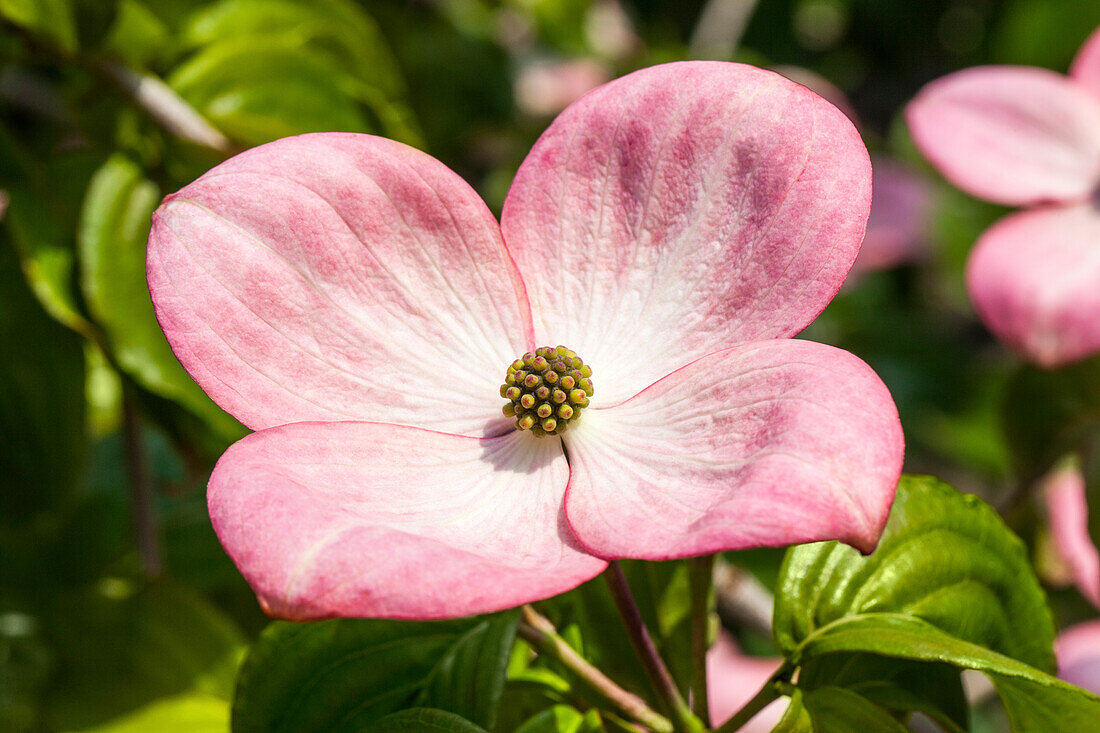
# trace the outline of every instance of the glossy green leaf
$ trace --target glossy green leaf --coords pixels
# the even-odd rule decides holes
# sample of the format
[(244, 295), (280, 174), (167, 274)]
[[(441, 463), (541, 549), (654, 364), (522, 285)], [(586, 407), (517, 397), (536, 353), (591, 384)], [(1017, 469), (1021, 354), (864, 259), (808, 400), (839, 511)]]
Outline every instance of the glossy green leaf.
[(229, 704), (225, 699), (200, 693), (186, 693), (181, 695), (160, 699), (106, 724), (86, 730), (90, 733), (170, 733), (225, 733), (229, 727)]
[(221, 43), (247, 41), (254, 38), (278, 39), (289, 48), (304, 48), (323, 56), (355, 80), (353, 96), (368, 107), (381, 124), (381, 131), (388, 136), (415, 145), (421, 141), (405, 98), (405, 85), (384, 35), (372, 18), (356, 5), (346, 0), (222, 0), (203, 9), (193, 16), (184, 34), (184, 41), (195, 48)]
[(145, 280), (145, 252), (152, 212), (160, 201), (161, 193), (153, 183), (145, 178), (139, 166), (124, 155), (114, 155), (100, 168), (91, 181), (85, 199), (78, 234), (78, 249), (81, 260), (81, 285), (88, 307), (105, 333), (117, 364), (144, 387), (181, 405), (212, 428), (223, 441), (231, 441), (244, 434), (243, 428), (214, 404), (190, 378), (174, 356), (156, 320)]
[(233, 713), (234, 733), (286, 731), (296, 733), (353, 731), (412, 704), (447, 710), (486, 728), (493, 728), (519, 614), (514, 611), (485, 617), (435, 622), (411, 622), (380, 620), (337, 620), (306, 624), (273, 622), (255, 645), (240, 672)]
[(1019, 368), (1008, 385), (1004, 405), (1004, 425), (1020, 478), (1033, 478), (1046, 471), (1054, 461), (1069, 451), (1075, 450), (1100, 433), (1100, 356), (1059, 369), (1048, 371), (1025, 365)]
[(50, 637), (57, 652), (55, 684), (47, 701), (52, 729), (80, 729), (115, 721), (161, 699), (186, 694), (229, 701), (244, 641), (235, 624), (206, 600), (186, 588), (163, 580), (145, 586), (125, 578), (105, 578), (93, 586), (64, 594), (55, 601), (49, 616)]
[(0, 528), (25, 529), (33, 516), (56, 505), (73, 493), (82, 470), (85, 454), (84, 354), (79, 336), (55, 322), (44, 312), (26, 284), (15, 252), (10, 245), (4, 231), (0, 230), (0, 355), (0, 459), (3, 475), (3, 488), (0, 492)]
[(804, 698), (804, 704), (812, 722), (814, 733), (851, 733), (856, 730), (862, 733), (907, 733), (908, 729), (886, 711), (859, 694), (844, 688), (832, 686), (825, 686), (807, 693)]
[(400, 711), (386, 716), (363, 730), (364, 733), (486, 733), (484, 729), (453, 713), (437, 709), (420, 707)]
[(804, 545), (790, 550), (781, 573), (775, 609), (775, 639), (786, 656), (817, 629), (851, 615), (878, 613), (899, 613), (921, 618), (955, 637), (978, 644), (1047, 671), (1053, 671), (1053, 622), (1042, 591), (1029, 563), (1025, 547), (988, 505), (931, 477), (904, 476), (886, 528), (876, 552), (866, 558), (850, 547), (835, 542)]
[(279, 38), (248, 37), (207, 46), (178, 68), (169, 79), (170, 85), (216, 127), (233, 139), (250, 146), (301, 133), (324, 131), (368, 132), (371, 127), (353, 97), (355, 81), (323, 54)]
[(999, 692), (1014, 732), (1073, 733), (1092, 729), (1100, 718), (1100, 698), (1019, 661), (986, 648), (954, 637), (918, 618), (899, 614), (874, 613), (844, 618), (818, 630), (805, 640), (793, 654), (795, 659), (803, 662), (823, 655), (843, 653), (865, 652), (889, 657), (951, 664), (961, 668), (978, 670), (987, 674)]
[(77, 48), (77, 35), (71, 0), (0, 0), (0, 16), (25, 29), (34, 35), (52, 44), (65, 53), (74, 53)]
[(921, 711), (937, 722), (946, 730), (961, 733), (967, 728), (969, 715), (968, 705), (958, 669), (948, 664), (918, 662), (886, 658), (871, 654), (823, 655), (808, 661), (800, 668), (798, 680), (799, 687), (810, 692), (827, 687), (841, 687), (854, 693), (878, 707), (894, 712)]
[(813, 725), (809, 713), (804, 704), (804, 695), (801, 689), (795, 688), (791, 696), (791, 700), (779, 722), (771, 733), (813, 733)]

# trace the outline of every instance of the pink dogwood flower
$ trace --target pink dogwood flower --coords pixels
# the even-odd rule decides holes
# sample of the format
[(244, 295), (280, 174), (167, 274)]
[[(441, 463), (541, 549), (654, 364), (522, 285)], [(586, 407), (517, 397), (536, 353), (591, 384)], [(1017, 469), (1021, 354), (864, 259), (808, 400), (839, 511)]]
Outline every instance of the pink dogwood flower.
[(907, 123), (919, 148), (950, 182), (972, 195), (999, 204), (1028, 207), (997, 222), (980, 237), (967, 263), (967, 286), (978, 315), (998, 338), (1041, 366), (1054, 367), (1100, 352), (1100, 121), (1100, 32), (1093, 34), (1079, 52), (1067, 76), (1039, 68), (1004, 66), (977, 67), (951, 74), (928, 84), (906, 108)]
[(806, 326), (837, 292), (858, 251), (870, 201), (870, 171), (866, 151), (848, 120), (832, 106), (776, 74), (737, 64), (693, 61), (645, 69), (598, 88), (564, 111), (537, 142), (517, 174), (498, 223), (470, 186), (432, 157), (396, 142), (360, 134), (313, 134), (276, 141), (233, 157), (164, 201), (154, 217), (147, 262), (149, 286), (162, 328), (181, 362), (213, 399), (255, 432), (228, 449), (211, 476), (207, 499), (215, 531), (270, 615), (296, 619), (354, 616), (430, 619), (493, 611), (560, 593), (600, 573), (610, 558), (671, 559), (730, 549), (839, 538), (867, 552), (874, 548), (889, 511), (904, 452), (896, 409), (885, 386), (863, 361), (836, 348), (788, 338)]

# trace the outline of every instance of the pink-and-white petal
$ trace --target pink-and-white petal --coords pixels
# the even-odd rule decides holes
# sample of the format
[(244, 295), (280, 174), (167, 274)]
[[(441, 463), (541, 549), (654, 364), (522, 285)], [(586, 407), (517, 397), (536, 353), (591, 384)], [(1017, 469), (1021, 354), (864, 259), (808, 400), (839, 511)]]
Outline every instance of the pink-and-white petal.
[(1042, 492), (1047, 507), (1051, 533), (1057, 552), (1068, 567), (1075, 583), (1083, 596), (1100, 609), (1100, 555), (1089, 533), (1085, 478), (1079, 465), (1071, 463), (1054, 469), (1044, 478)]
[(1092, 33), (1079, 50), (1070, 68), (1069, 74), (1072, 80), (1087, 90), (1100, 100), (1100, 28)]
[(1066, 681), (1100, 695), (1100, 619), (1077, 624), (1066, 629), (1059, 634), (1055, 642), (1055, 651), (1058, 662), (1059, 677)]
[(602, 571), (606, 563), (581, 551), (567, 526), (561, 504), (569, 469), (558, 441), (533, 439), (530, 434), (514, 432), (491, 438), (466, 437), (383, 423), (295, 423), (254, 433), (231, 447), (217, 464), (209, 484), (208, 505), (218, 537), (271, 616), (299, 620), (341, 617), (424, 619), (456, 617), (499, 610), (565, 592)]
[(1066, 77), (1047, 70), (1028, 67), (988, 66), (968, 69), (942, 77), (926, 85), (906, 108), (906, 117), (911, 134), (921, 151), (953, 184), (975, 196), (1006, 205), (1078, 200), (1090, 194), (1100, 181), (1100, 101)]
[(998, 338), (1036, 363), (1050, 367), (1078, 360), (1100, 351), (1100, 211), (1091, 203), (1071, 206), (1042, 208), (1010, 215), (997, 222), (980, 237), (967, 262), (966, 278), (971, 300), (984, 323)]
[[(780, 667), (783, 659), (748, 656), (742, 653), (732, 635), (725, 631), (721, 631), (715, 643), (706, 654), (708, 704), (712, 725), (718, 727), (746, 705)], [(790, 701), (785, 698), (780, 698), (769, 704), (740, 729), (741, 733), (770, 733), (782, 717)]]
[(738, 342), (793, 335), (806, 326), (837, 292), (857, 253), (870, 203), (870, 166), (863, 143), (849, 120), (832, 105), (778, 74), (743, 65), (717, 62), (681, 62), (643, 69), (594, 90), (562, 113), (535, 145), (521, 167), (504, 205), (501, 229), (529, 288), (538, 343), (565, 344), (593, 366), (597, 403), (608, 404), (624, 399), (686, 362)]
[(737, 549), (839, 539), (869, 553), (875, 547), (889, 513), (902, 464), (903, 438), (897, 412), (887, 388), (864, 362), (840, 349), (802, 340), (774, 340), (746, 344), (704, 357), (667, 376), (628, 401), (606, 409), (589, 409), (564, 436), (572, 470), (565, 505), (570, 525), (585, 547), (606, 558), (672, 559)]
[(508, 363), (531, 346), (529, 316), (522, 283), (506, 251), (493, 216), (469, 186), (437, 160), (402, 144), (367, 135), (326, 133), (284, 139), (248, 151), (220, 165), (166, 200), (154, 216), (147, 263), (149, 286), (162, 328), (181, 362), (213, 400), (254, 430), (302, 420), (375, 420), (474, 434), (501, 417), (498, 390)]

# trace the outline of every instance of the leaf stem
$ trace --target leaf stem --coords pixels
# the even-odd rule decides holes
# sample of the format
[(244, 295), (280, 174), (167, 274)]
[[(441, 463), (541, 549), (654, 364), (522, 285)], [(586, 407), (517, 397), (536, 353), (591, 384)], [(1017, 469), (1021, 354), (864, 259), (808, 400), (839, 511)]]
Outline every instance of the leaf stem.
[(709, 625), (711, 605), (713, 597), (713, 573), (715, 561), (715, 555), (688, 558), (689, 580), (691, 599), (692, 672), (691, 688), (692, 696), (692, 709), (698, 717), (709, 724), (710, 719), (707, 690), (706, 656), (708, 648)]
[(658, 695), (670, 714), (676, 730), (694, 733), (705, 729), (703, 723), (693, 714), (660, 656), (637, 607), (621, 568), (616, 561), (611, 561), (603, 575), (611, 592), (612, 597), (626, 628), (631, 641)]
[(142, 568), (147, 577), (155, 578), (160, 575), (162, 568), (161, 550), (153, 504), (148, 465), (141, 439), (139, 418), (132, 393), (126, 388), (122, 399), (124, 452), (135, 538)]
[(140, 73), (114, 61), (95, 60), (89, 63), (94, 71), (110, 81), (129, 97), (166, 131), (184, 140), (226, 156), (239, 152), (228, 138), (215, 128), (197, 111), (164, 82), (153, 75)]
[(655, 733), (672, 733), (673, 727), (669, 720), (649, 707), (643, 699), (620, 687), (600, 670), (584, 659), (560, 636), (551, 622), (527, 604), (522, 610), (522, 616), (516, 632), (535, 648), (538, 653), (558, 662), (581, 680), (592, 690), (623, 715), (647, 727)]

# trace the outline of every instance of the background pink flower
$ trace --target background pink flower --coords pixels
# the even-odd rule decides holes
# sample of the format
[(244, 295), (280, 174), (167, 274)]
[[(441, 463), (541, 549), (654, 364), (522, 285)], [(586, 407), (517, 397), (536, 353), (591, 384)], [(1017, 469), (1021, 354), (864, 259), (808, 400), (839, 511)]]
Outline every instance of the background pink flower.
[(1055, 644), (1055, 650), (1058, 662), (1059, 676), (1066, 681), (1100, 695), (1100, 619), (1077, 624), (1067, 628), (1058, 635)]
[[(566, 110), (538, 141), (516, 176), (499, 225), (470, 187), (429, 155), (378, 137), (333, 133), (284, 139), (230, 159), (166, 200), (155, 216), (148, 257), (149, 285), (161, 324), (180, 361), (214, 400), (256, 432), (227, 450), (210, 479), (208, 503), (216, 533), (270, 613), (286, 617), (369, 616), (435, 618), (496, 610), (559, 593), (602, 571), (607, 557), (675, 558), (736, 548), (839, 538), (869, 552), (886, 520), (901, 465), (903, 436), (886, 386), (858, 358), (831, 347), (789, 339), (816, 316), (839, 288), (858, 251), (870, 198), (870, 164), (855, 129), (837, 109), (776, 74), (740, 65), (697, 61), (649, 68), (600, 87)], [(537, 346), (561, 343), (575, 350), (593, 369), (594, 403), (558, 440), (517, 431), (502, 414), (498, 389), (512, 360)]]
[(978, 314), (999, 339), (1041, 365), (1055, 366), (1083, 358), (1100, 351), (1100, 210), (1097, 197), (1100, 180), (1100, 33), (1094, 33), (1081, 49), (1067, 77), (1039, 68), (1003, 66), (976, 67), (949, 75), (927, 85), (907, 107), (907, 119), (915, 141), (931, 162), (955, 185), (973, 195), (1000, 204), (1029, 207), (996, 223), (980, 237), (968, 261), (967, 286)]
[[(707, 652), (708, 702), (712, 725), (717, 726), (725, 722), (749, 702), (779, 668), (783, 660), (779, 658), (754, 657), (743, 654), (731, 633), (722, 630), (716, 641)], [(739, 730), (743, 733), (767, 733), (772, 731), (783, 715), (790, 702), (789, 698), (781, 697), (764, 708)]]
[(1068, 567), (1070, 574), (1082, 595), (1100, 609), (1100, 555), (1089, 534), (1086, 481), (1078, 463), (1072, 462), (1055, 468), (1043, 479), (1042, 492), (1047, 508), (1052, 536), (1056, 550)]

